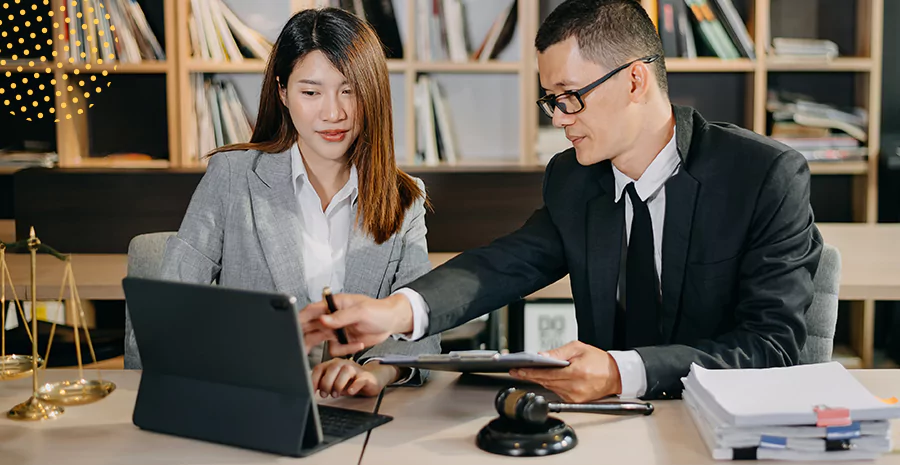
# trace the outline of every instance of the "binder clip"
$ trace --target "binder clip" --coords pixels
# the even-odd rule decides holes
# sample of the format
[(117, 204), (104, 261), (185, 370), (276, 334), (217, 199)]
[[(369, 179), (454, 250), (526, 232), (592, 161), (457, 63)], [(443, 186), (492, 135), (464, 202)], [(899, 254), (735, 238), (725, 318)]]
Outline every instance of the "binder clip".
[(816, 426), (819, 427), (846, 426), (852, 424), (849, 409), (845, 408), (833, 408), (823, 405), (819, 405), (814, 408), (817, 418)]

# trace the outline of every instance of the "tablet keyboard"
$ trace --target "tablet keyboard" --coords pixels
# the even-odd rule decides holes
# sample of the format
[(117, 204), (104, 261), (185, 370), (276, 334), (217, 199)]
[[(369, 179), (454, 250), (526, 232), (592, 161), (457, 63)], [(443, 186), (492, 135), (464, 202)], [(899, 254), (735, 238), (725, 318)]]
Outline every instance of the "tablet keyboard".
[(365, 432), (390, 421), (392, 417), (361, 411), (319, 405), (318, 409), (324, 436), (336, 438), (349, 438)]

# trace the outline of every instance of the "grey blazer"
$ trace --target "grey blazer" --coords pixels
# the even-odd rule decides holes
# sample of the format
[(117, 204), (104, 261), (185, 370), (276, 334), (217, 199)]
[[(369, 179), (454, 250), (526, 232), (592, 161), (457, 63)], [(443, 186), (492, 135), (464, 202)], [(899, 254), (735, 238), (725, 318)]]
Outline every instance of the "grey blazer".
[[(279, 292), (295, 296), (301, 309), (321, 296), (307, 296), (300, 236), (302, 218), (299, 213), (291, 173), (290, 151), (274, 154), (251, 151), (236, 151), (217, 154), (210, 158), (206, 172), (194, 193), (178, 233), (168, 239), (161, 270), (161, 279), (200, 283), (216, 283), (231, 288)], [(351, 229), (346, 257), (346, 272), (343, 292), (382, 298), (429, 271), (431, 267), (427, 251), (424, 198), (419, 198), (407, 211), (400, 231), (380, 245), (359, 226)], [(414, 342), (389, 339), (354, 357), (360, 364), (371, 358), (389, 354), (410, 355), (440, 352), (440, 338), (436, 335)], [(126, 338), (126, 365), (130, 368), (140, 368), (139, 354), (133, 334)], [(321, 346), (309, 356), (314, 364), (321, 360)], [(422, 383), (427, 373), (417, 373), (410, 384)], [(424, 183), (416, 181), (424, 191)]]

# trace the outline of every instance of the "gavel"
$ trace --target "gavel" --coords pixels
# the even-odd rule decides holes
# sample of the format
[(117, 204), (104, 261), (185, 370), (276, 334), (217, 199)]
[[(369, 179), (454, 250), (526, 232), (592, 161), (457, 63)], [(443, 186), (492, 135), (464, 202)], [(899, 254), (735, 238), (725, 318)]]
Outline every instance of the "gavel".
[(564, 412), (599, 413), (614, 415), (651, 415), (654, 409), (652, 403), (638, 402), (614, 401), (578, 404), (572, 403), (549, 402), (546, 398), (533, 392), (518, 389), (513, 386), (500, 391), (497, 395), (495, 401), (495, 407), (500, 416), (512, 420), (517, 420), (532, 424), (542, 424), (547, 421), (549, 413)]

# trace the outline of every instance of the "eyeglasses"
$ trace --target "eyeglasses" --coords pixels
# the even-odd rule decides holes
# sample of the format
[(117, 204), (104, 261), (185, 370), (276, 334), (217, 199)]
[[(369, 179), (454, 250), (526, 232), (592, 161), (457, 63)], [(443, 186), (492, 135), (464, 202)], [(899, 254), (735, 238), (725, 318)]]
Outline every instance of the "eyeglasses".
[(541, 98), (536, 102), (546, 115), (552, 118), (555, 109), (558, 108), (565, 114), (573, 114), (581, 112), (584, 108), (583, 96), (598, 86), (611, 78), (617, 73), (622, 70), (637, 62), (652, 63), (661, 57), (656, 54), (633, 60), (614, 69), (602, 77), (590, 84), (578, 90), (567, 91), (557, 95), (553, 94), (549, 94)]

